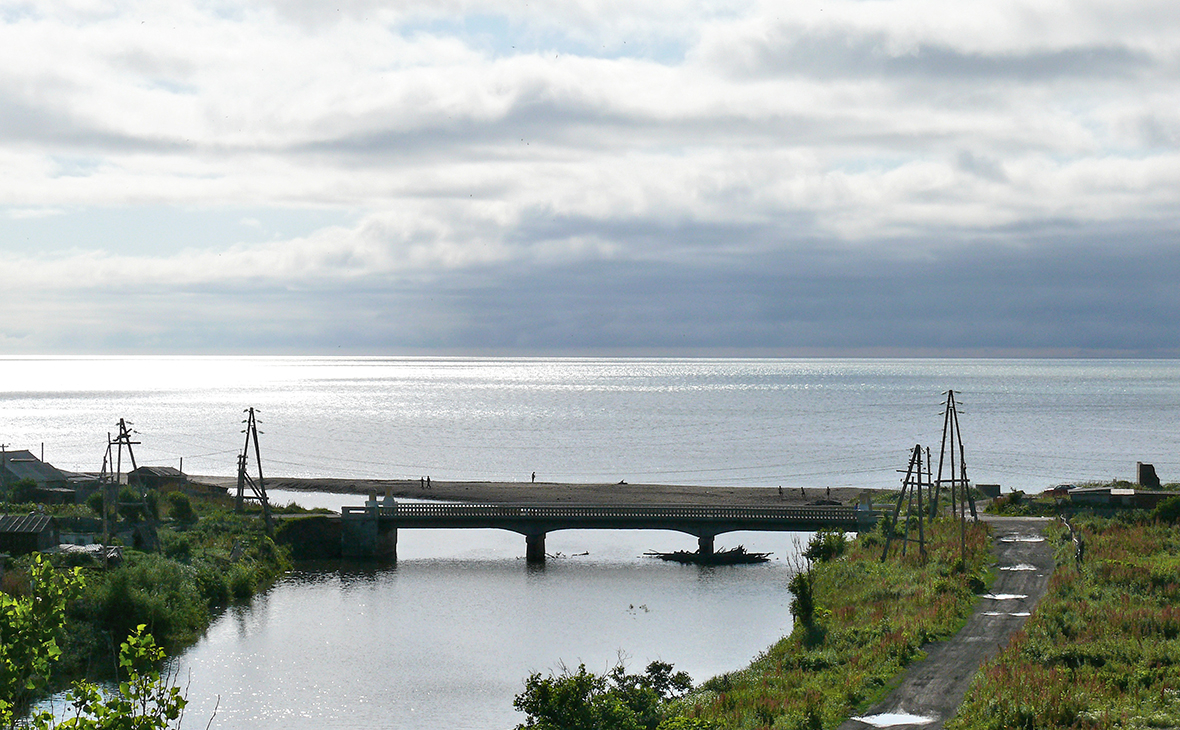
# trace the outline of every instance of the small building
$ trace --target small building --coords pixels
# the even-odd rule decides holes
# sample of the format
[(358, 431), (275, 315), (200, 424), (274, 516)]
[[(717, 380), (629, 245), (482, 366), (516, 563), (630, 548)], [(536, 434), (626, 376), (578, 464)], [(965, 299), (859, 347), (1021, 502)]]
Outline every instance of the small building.
[(39, 459), (27, 450), (0, 452), (0, 476), (5, 484), (10, 485), (25, 479), (30, 479), (35, 482), (38, 488), (68, 488), (67, 479), (64, 473)]
[(1117, 507), (1131, 507), (1151, 509), (1166, 499), (1180, 495), (1176, 492), (1148, 491), (1106, 486), (1102, 487), (1084, 488), (1070, 490), (1068, 494), (1070, 501), (1075, 504)]
[(1001, 485), (997, 484), (974, 484), (975, 488), (986, 498), (995, 499), (999, 497), (1001, 492)]
[(58, 529), (53, 518), (45, 515), (32, 515), (22, 516), (6, 515), (0, 517), (0, 552), (6, 552), (12, 555), (19, 555), (56, 548), (59, 543)]
[(147, 490), (168, 491), (173, 491), (183, 488), (188, 482), (188, 477), (176, 468), (164, 466), (141, 466), (130, 472), (127, 479), (128, 485)]

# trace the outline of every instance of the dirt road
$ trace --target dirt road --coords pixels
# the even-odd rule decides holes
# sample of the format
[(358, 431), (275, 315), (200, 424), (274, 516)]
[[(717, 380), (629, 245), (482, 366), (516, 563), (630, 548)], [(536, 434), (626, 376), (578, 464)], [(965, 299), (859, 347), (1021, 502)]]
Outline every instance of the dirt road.
[(986, 516), (993, 530), (994, 548), (999, 575), (964, 628), (950, 640), (925, 647), (927, 658), (909, 667), (900, 686), (863, 716), (846, 721), (839, 730), (860, 730), (877, 727), (937, 730), (956, 712), (979, 666), (1006, 645), (1009, 637), (1020, 628), (1038, 600), (1044, 595), (1054, 564), (1053, 549), (1041, 533), (1048, 520), (1037, 518), (1004, 518)]

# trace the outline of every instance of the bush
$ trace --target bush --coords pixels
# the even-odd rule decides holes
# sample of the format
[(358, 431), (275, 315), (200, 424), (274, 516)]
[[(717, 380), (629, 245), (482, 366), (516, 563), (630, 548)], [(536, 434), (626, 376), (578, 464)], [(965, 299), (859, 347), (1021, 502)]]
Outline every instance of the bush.
[(1163, 501), (1157, 505), (1153, 513), (1153, 517), (1158, 521), (1168, 524), (1180, 524), (1180, 497), (1172, 497)]
[(118, 514), (125, 519), (132, 523), (137, 523), (145, 516), (146, 512), (144, 504), (144, 497), (131, 488), (125, 486), (118, 492)]
[(6, 499), (12, 503), (28, 503), (33, 501), (34, 497), (34, 492), (38, 486), (32, 478), (24, 478), (10, 486)]
[(256, 573), (252, 566), (239, 561), (230, 567), (226, 581), (229, 592), (235, 600), (242, 601), (248, 599), (252, 596), (257, 583)]
[(87, 506), (96, 514), (101, 517), (103, 512), (103, 497), (102, 490), (100, 489), (89, 496), (86, 501)]
[(162, 530), (159, 535), (161, 551), (165, 556), (183, 563), (190, 563), (192, 555), (192, 544), (188, 537), (182, 534), (178, 534), (169, 530)]
[(129, 635), (139, 623), (147, 625), (152, 633), (168, 644), (183, 643), (194, 639), (207, 624), (208, 612), (206, 601), (202, 601), (193, 569), (158, 555), (138, 555), (132, 554), (124, 565), (110, 573), (105, 587), (97, 597), (101, 617), (106, 628), (115, 636)]
[(517, 729), (562, 730), (573, 728), (580, 730), (654, 730), (658, 728), (703, 729), (713, 725), (691, 721), (671, 725), (666, 706), (669, 700), (683, 695), (691, 686), (691, 680), (685, 672), (672, 673), (672, 665), (659, 661), (649, 664), (644, 675), (628, 675), (621, 663), (602, 676), (587, 671), (584, 665), (579, 665), (577, 672), (563, 671), (561, 675), (545, 678), (535, 673), (526, 681), (526, 690), (515, 698), (513, 707), (527, 714), (527, 720)]
[(812, 577), (810, 571), (801, 571), (793, 576), (789, 583), (789, 589), (794, 596), (790, 605), (791, 614), (800, 625), (807, 627), (814, 625), (815, 615), (815, 603), (813, 593)]
[(847, 541), (843, 531), (821, 530), (814, 535), (803, 554), (808, 559), (817, 562), (827, 562), (843, 555), (847, 547)]
[(208, 564), (202, 564), (197, 569), (194, 577), (200, 594), (210, 607), (219, 607), (227, 605), (230, 599), (230, 590), (223, 572)]
[(198, 521), (198, 517), (192, 506), (191, 502), (188, 496), (181, 492), (173, 492), (168, 494), (167, 499), (169, 506), (169, 515), (172, 520), (181, 525), (189, 525)]

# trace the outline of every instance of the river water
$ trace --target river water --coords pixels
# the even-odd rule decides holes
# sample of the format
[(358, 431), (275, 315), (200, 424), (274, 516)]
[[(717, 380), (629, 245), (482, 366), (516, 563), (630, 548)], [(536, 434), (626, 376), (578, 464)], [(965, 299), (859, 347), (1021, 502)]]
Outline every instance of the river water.
[(561, 664), (603, 672), (622, 657), (635, 672), (659, 658), (701, 680), (743, 665), (791, 629), (788, 590), (794, 535), (736, 534), (722, 537), (725, 546), (744, 542), (751, 549), (774, 551), (776, 560), (762, 565), (707, 568), (669, 564), (640, 555), (648, 549), (695, 549), (695, 538), (672, 533), (570, 531), (551, 533), (546, 543), (551, 556), (543, 568), (525, 565), (521, 536), (499, 531), (402, 531), (399, 536), (399, 562), (395, 568), (316, 566), (294, 572), (248, 607), (231, 609), (179, 662), (192, 701), (187, 716), (202, 727), (221, 697), (213, 727), (230, 728), (511, 728), (524, 719), (511, 706), (529, 673), (559, 670)]
[[(1133, 478), (1136, 461), (1154, 462), (1164, 481), (1179, 481), (1180, 363), (1174, 361), (960, 360), (726, 360), (275, 358), (0, 358), (1, 443), (38, 452), (62, 468), (97, 471), (118, 417), (135, 422), (138, 464), (184, 465), (186, 473), (233, 474), (244, 407), (260, 411), (263, 464), (268, 475), (503, 480), (574, 481), (806, 487), (896, 487), (914, 443), (939, 447), (942, 392), (953, 387), (959, 396), (969, 475), (974, 481), (1033, 491), (1067, 480)], [(663, 532), (559, 532), (548, 535), (547, 550), (564, 554), (541, 569), (525, 566), (523, 538), (511, 532), (406, 530), (400, 533), (396, 568), (329, 565), (302, 568), (246, 607), (229, 610), (178, 662), (192, 701), (186, 726), (205, 725), (220, 697), (213, 728), (508, 728), (521, 720), (510, 705), (528, 675), (580, 663), (602, 672), (623, 652), (636, 671), (655, 658), (671, 662), (699, 679), (741, 667), (788, 630), (792, 535), (742, 534), (719, 537), (719, 544), (774, 552), (776, 560), (761, 566), (705, 569), (665, 564), (641, 556), (645, 550), (693, 549), (693, 537)], [(312, 506), (342, 498), (302, 496)]]

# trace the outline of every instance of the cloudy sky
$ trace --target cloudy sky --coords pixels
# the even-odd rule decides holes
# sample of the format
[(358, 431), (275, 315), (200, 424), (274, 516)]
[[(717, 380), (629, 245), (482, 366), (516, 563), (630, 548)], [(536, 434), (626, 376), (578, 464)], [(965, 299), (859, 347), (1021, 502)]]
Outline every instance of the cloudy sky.
[(808, 0), (764, 3), (657, 0), (452, 1), (128, 2), (0, 2), (0, 353), (350, 353), (385, 354), (1180, 355), (1180, 5), (1171, 0), (1107, 2), (1080, 0)]

